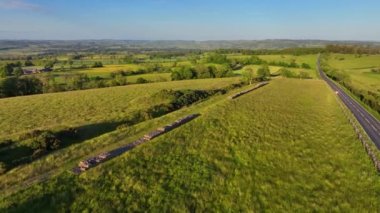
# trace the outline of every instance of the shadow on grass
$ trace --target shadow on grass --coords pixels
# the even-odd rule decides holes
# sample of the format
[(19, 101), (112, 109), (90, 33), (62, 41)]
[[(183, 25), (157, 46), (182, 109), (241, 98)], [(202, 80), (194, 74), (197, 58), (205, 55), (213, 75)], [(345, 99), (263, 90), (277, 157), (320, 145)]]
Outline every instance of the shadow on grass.
[[(86, 125), (73, 128), (76, 131), (75, 136), (66, 134), (66, 130), (60, 131), (55, 133), (56, 137), (62, 142), (57, 150), (59, 150), (71, 146), (71, 145), (81, 143), (88, 140), (98, 137), (102, 135), (116, 130), (118, 126), (125, 122), (105, 122), (99, 123)], [(32, 162), (42, 157), (52, 153), (52, 151), (48, 151), (44, 154), (38, 157), (33, 157), (34, 150), (26, 144), (14, 143), (11, 145), (9, 145), (0, 149), (0, 163), (4, 164), (2, 169), (6, 171), (14, 168), (18, 166)]]
[(99, 123), (86, 125), (73, 128), (77, 131), (75, 136), (68, 136), (64, 134), (64, 131), (58, 132), (56, 133), (58, 140), (59, 138), (62, 142), (60, 148), (64, 148), (71, 145), (76, 143), (80, 143), (100, 136), (102, 135), (116, 130), (118, 126), (119, 126), (125, 122), (102, 122), (104, 123)]

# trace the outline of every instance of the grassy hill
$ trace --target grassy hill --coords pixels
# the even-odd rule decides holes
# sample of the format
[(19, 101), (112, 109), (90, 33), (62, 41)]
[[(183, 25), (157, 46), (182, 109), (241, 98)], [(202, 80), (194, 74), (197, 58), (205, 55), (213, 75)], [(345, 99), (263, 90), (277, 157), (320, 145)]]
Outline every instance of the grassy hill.
[(234, 83), (240, 82), (240, 78), (224, 78), (222, 79), (212, 79), (181, 81), (164, 82), (160, 83), (133, 85), (100, 89), (94, 89), (90, 90), (47, 94), (12, 98), (0, 99), (0, 116), (3, 120), (0, 124), (0, 136), (5, 137), (23, 132), (41, 128), (50, 129), (65, 126), (76, 126), (85, 125), (109, 121), (117, 121), (122, 119), (130, 113), (136, 110), (147, 108), (157, 103), (153, 100), (149, 100), (151, 95), (163, 89), (211, 89), (222, 88)]
[(172, 211), (176, 212), (191, 211), (230, 211), (231, 209), (243, 211), (303, 211), (308, 208), (317, 211), (378, 211), (380, 207), (378, 197), (380, 193), (380, 183), (378, 177), (354, 132), (344, 116), (332, 91), (321, 80), (300, 80), (280, 78), (272, 81), (269, 85), (232, 101), (227, 99), (228, 94), (224, 96), (216, 96), (209, 100), (156, 119), (148, 121), (126, 129), (113, 132), (88, 142), (60, 151), (54, 155), (40, 160), (40, 162), (53, 162), (58, 154), (66, 156), (67, 160), (61, 171), (76, 164), (75, 151), (84, 149), (88, 146), (96, 147), (95, 153), (129, 142), (146, 132), (170, 122), (181, 116), (191, 113), (200, 113), (201, 117), (192, 122), (93, 169), (79, 176), (64, 172), (44, 183), (36, 185), (22, 192), (0, 199), (0, 208), (4, 211), (36, 211), (42, 209), (46, 211), (110, 211), (114, 209), (121, 211)]

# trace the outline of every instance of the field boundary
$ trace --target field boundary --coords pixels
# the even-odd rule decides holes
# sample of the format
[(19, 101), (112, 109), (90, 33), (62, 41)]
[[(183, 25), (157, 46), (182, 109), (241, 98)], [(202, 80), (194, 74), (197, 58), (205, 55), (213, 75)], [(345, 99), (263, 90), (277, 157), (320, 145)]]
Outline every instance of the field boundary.
[(373, 147), (374, 145), (369, 137), (361, 126), (356, 119), (352, 113), (348, 108), (344, 106), (340, 99), (336, 98), (340, 107), (342, 110), (345, 116), (349, 121), (351, 125), (354, 129), (357, 136), (359, 140), (362, 144), (367, 154), (370, 158), (374, 165), (377, 172), (380, 173), (380, 157), (379, 153), (376, 148), (373, 152)]
[(256, 85), (252, 88), (242, 91), (231, 96), (229, 96), (229, 100), (230, 99), (232, 100), (237, 98), (248, 93), (258, 89), (270, 83), (267, 81), (264, 82), (262, 82)]
[(102, 153), (98, 155), (79, 162), (78, 166), (72, 169), (73, 173), (78, 175), (88, 170), (89, 169), (94, 167), (109, 160), (119, 156), (142, 144), (150, 141), (155, 138), (171, 131), (187, 123), (200, 116), (200, 114), (191, 114), (174, 122), (163, 127), (161, 127), (151, 132), (144, 135), (144, 136), (129, 144), (115, 149), (108, 152)]

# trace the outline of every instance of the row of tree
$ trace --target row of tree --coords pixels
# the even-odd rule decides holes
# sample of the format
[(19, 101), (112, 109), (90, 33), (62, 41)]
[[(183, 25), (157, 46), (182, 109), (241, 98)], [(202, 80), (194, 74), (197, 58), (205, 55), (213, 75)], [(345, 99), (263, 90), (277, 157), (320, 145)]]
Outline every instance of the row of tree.
[(1, 98), (8, 97), (21, 96), (26, 95), (39, 94), (43, 92), (43, 83), (38, 78), (32, 77), (7, 77), (9, 78), (0, 79), (0, 96)]
[(351, 54), (380, 54), (380, 48), (379, 46), (365, 45), (328, 45), (327, 44), (326, 49), (328, 52), (336, 53)]
[(191, 66), (184, 66), (176, 68), (173, 69), (171, 76), (172, 80), (176, 80), (195, 79), (216, 78), (220, 78), (233, 76), (233, 74), (232, 70), (227, 67), (222, 65), (219, 66), (207, 65), (200, 64), (193, 67)]
[(0, 77), (4, 77), (13, 76), (21, 76), (23, 73), (22, 66), (21, 62), (17, 62), (15, 63), (7, 63), (3, 66), (0, 69)]
[(257, 81), (261, 81), (269, 79), (271, 74), (270, 75), (270, 70), (268, 66), (266, 65), (264, 65), (261, 67), (256, 71), (252, 68), (251, 67), (247, 67), (242, 73), (242, 80), (247, 83), (251, 85), (253, 82)]

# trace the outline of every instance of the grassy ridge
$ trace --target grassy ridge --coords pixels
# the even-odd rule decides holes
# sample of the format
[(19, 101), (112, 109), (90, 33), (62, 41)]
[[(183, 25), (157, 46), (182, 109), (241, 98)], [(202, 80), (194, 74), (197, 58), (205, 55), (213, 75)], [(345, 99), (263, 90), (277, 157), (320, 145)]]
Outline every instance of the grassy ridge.
[[(134, 150), (104, 164), (78, 177), (65, 173), (50, 181), (4, 199), (0, 199), (0, 207), (6, 210), (13, 205), (15, 211), (30, 211), (41, 209), (48, 211), (65, 211), (69, 209), (76, 211), (107, 211), (113, 209), (124, 211), (148, 210), (169, 211), (228, 211), (232, 209), (242, 211), (256, 210), (283, 211), (303, 211), (308, 208), (317, 211), (360, 211), (364, 209), (371, 211), (378, 211), (380, 207), (378, 197), (380, 193), (380, 182), (369, 160), (338, 105), (335, 96), (321, 80), (311, 80), (277, 79), (267, 86), (232, 101), (220, 97), (156, 120), (141, 124), (138, 128), (150, 128), (173, 119), (182, 113), (199, 112), (203, 115), (194, 121)], [(116, 138), (126, 133), (118, 132), (111, 137)]]
[[(122, 130), (116, 128), (121, 124), (135, 115), (137, 111), (146, 111), (154, 106), (162, 104), (167, 104), (169, 98), (159, 97), (155, 94), (164, 89), (220, 89), (240, 81), (237, 77), (228, 79), (215, 79), (164, 83), (144, 85), (136, 85), (128, 87), (119, 87), (111, 89), (90, 90), (77, 92), (73, 92), (6, 99), (9, 107), (19, 105), (17, 109), (22, 111), (32, 107), (34, 114), (29, 114), (21, 120), (17, 120), (18, 116), (9, 114), (7, 118), (15, 120), (20, 124), (16, 129), (22, 128), (21, 124), (34, 121), (34, 128), (46, 130), (60, 131), (63, 124), (54, 122), (55, 117), (70, 121), (64, 125), (73, 126), (78, 130), (78, 136), (74, 139), (64, 138), (61, 149), (50, 153), (46, 156), (18, 166), (14, 168), (14, 160), (29, 160), (30, 151), (28, 141), (19, 141), (18, 137), (12, 137), (16, 141), (10, 146), (0, 147), (1, 157), (0, 161), (4, 161), (11, 170), (5, 174), (0, 176), (0, 188), (4, 193), (10, 191), (5, 189), (22, 186), (35, 180), (37, 181), (44, 177), (41, 174), (49, 173), (49, 176), (55, 174), (60, 171), (68, 170), (67, 165), (71, 167), (87, 155), (107, 150), (111, 146), (115, 147), (134, 139), (142, 131), (148, 131), (145, 129), (139, 129), (138, 125), (124, 125)], [(62, 100), (59, 110), (45, 103), (54, 103), (55, 100)], [(51, 121), (50, 125), (45, 126), (41, 126), (45, 117)], [(123, 113), (115, 117), (114, 110), (124, 109)], [(89, 104), (98, 108), (86, 110)], [(85, 116), (90, 113), (95, 113), (98, 117)], [(95, 110), (101, 110), (102, 114), (97, 114)], [(24, 104), (25, 108), (21, 108), (20, 102)], [(81, 125), (75, 125), (75, 122), (81, 123)], [(26, 127), (25, 131), (30, 132), (30, 130)], [(103, 101), (98, 99), (103, 97)], [(93, 121), (89, 122), (90, 117)], [(117, 134), (123, 131), (123, 134)], [(44, 114), (51, 115), (48, 117)], [(153, 122), (154, 120), (145, 123)]]
[(120, 87), (61, 93), (57, 93), (31, 96), (2, 99), (0, 101), (0, 116), (3, 120), (0, 124), (0, 137), (6, 137), (10, 135), (41, 128), (50, 129), (65, 126), (85, 125), (109, 121), (113, 122), (122, 119), (132, 111), (148, 107), (156, 104), (148, 99), (151, 95), (163, 89), (208, 89), (221, 88), (229, 85), (233, 83), (239, 82), (239, 78), (226, 78), (224, 79), (210, 79), (191, 81), (168, 82), (138, 85), (132, 85)]

